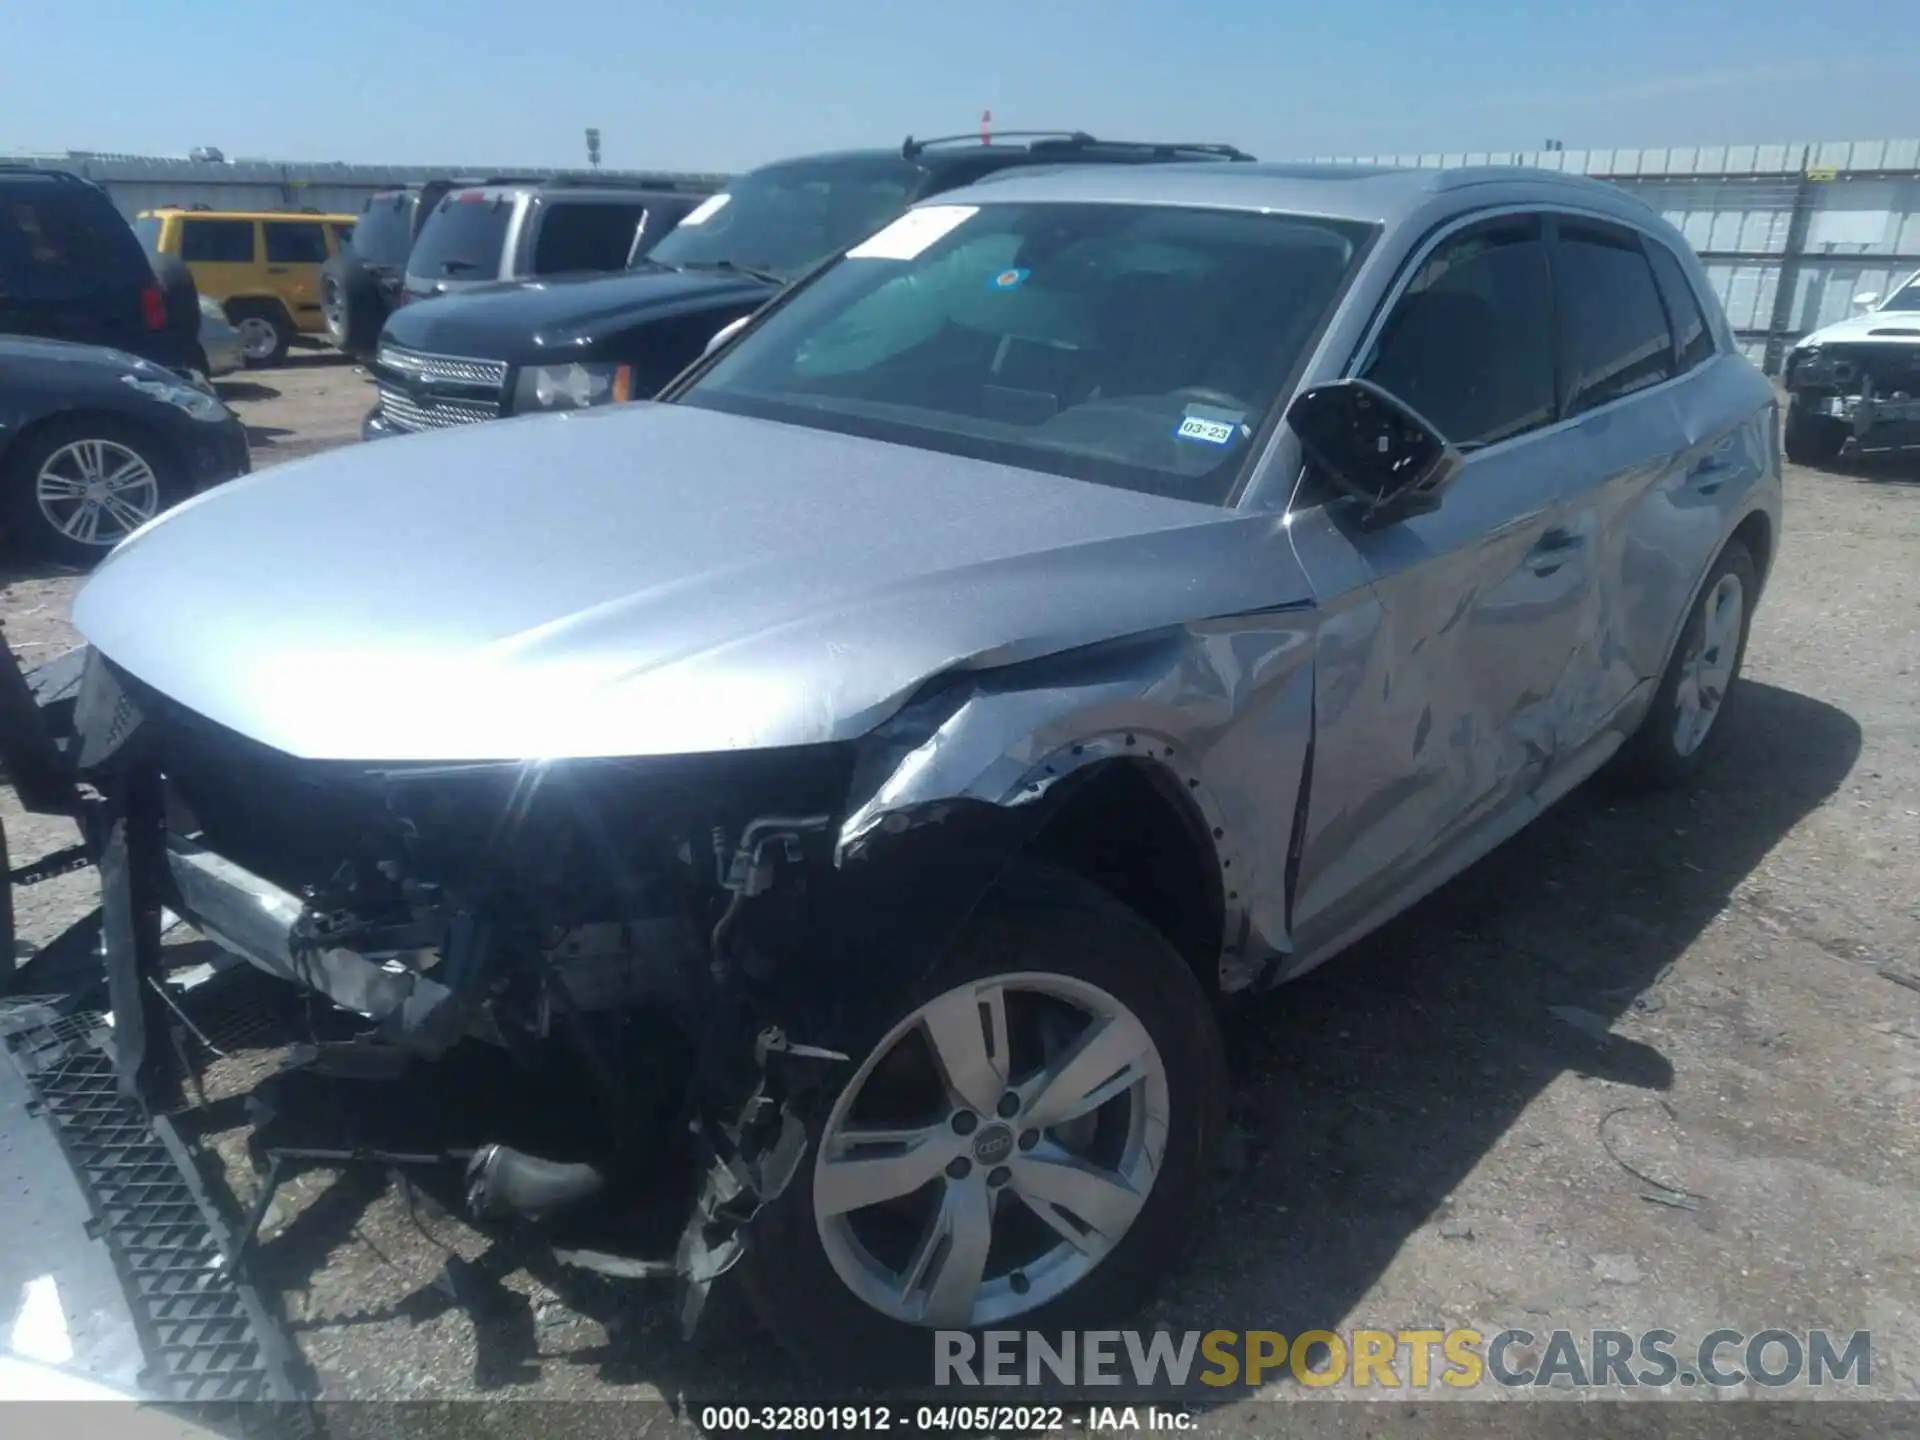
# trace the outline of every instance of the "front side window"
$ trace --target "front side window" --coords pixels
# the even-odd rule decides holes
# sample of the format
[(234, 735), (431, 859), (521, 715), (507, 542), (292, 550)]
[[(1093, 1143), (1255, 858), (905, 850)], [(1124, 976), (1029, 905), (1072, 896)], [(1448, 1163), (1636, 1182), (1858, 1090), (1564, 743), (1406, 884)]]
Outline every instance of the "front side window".
[(532, 271), (540, 275), (587, 271), (604, 272), (625, 267), (646, 212), (644, 202), (617, 203), (548, 201), (539, 226)]
[(908, 161), (890, 159), (799, 162), (769, 166), (741, 177), (727, 189), (698, 206), (652, 249), (650, 258), (666, 265), (685, 268), (736, 267), (776, 273), (790, 278), (880, 229), (908, 206), (924, 176)]
[(252, 263), (255, 257), (254, 222), (243, 220), (215, 220), (189, 219), (182, 222), (181, 260), (189, 262), (232, 263)]
[(1036, 203), (921, 207), (855, 247), (766, 318), (678, 397), (683, 403), (991, 460), (1204, 503), (1224, 503), (1263, 419), (1296, 373), (1369, 233), (1364, 226), (1305, 217), (1181, 208)]
[(270, 264), (321, 264), (329, 257), (323, 225), (312, 222), (270, 221), (264, 225), (266, 258)]
[(1449, 441), (1460, 447), (1491, 445), (1551, 422), (1556, 410), (1552, 295), (1543, 228), (1537, 217), (1519, 217), (1479, 227), (1444, 242), (1421, 266), (1397, 302), (1360, 373), (1423, 415)]
[(1555, 292), (1562, 326), (1568, 415), (1586, 412), (1673, 377), (1673, 339), (1650, 267), (1638, 237), (1631, 232), (1562, 219), (1554, 259)]

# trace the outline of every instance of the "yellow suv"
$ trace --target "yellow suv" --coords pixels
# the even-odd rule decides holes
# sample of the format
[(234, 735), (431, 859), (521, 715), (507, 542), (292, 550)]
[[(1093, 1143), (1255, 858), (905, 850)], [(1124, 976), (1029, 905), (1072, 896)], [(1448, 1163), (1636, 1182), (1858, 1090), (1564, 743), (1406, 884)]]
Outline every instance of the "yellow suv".
[(250, 366), (272, 364), (282, 359), (296, 333), (325, 333), (319, 274), (326, 261), (340, 251), (356, 217), (312, 211), (218, 211), (203, 207), (167, 208), (142, 212), (133, 227), (151, 256), (172, 255), (187, 264), (200, 294), (220, 303), (241, 337), (244, 354)]

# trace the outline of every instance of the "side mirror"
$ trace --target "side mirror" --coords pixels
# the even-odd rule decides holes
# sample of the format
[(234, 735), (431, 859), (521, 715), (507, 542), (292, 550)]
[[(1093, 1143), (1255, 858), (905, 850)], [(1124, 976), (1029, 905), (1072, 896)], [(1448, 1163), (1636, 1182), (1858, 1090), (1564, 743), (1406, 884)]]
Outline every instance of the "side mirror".
[(1430, 422), (1379, 386), (1363, 379), (1345, 379), (1303, 391), (1290, 404), (1285, 415), (1308, 457), (1329, 475), (1340, 489), (1360, 506), (1363, 527), (1373, 528), (1439, 508), (1440, 493), (1459, 470), (1463, 457)]
[(1864, 309), (1870, 308), (1879, 301), (1880, 295), (1876, 292), (1863, 292), (1853, 296), (1851, 302), (1855, 308)]
[(713, 354), (733, 338), (748, 322), (753, 317), (749, 315), (740, 317), (722, 328), (710, 339), (702, 353), (702, 359)]

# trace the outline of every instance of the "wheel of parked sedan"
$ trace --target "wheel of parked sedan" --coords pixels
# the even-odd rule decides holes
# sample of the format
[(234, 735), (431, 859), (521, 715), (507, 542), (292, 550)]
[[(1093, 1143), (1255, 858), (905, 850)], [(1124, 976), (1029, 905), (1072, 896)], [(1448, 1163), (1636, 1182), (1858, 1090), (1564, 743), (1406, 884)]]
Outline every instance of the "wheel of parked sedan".
[(178, 497), (174, 459), (155, 439), (136, 426), (110, 417), (76, 417), (55, 422), (28, 437), (9, 458), (4, 483), (4, 505), (12, 538), (48, 559), (79, 566), (91, 565), (134, 530), (159, 513)]
[(743, 1265), (756, 1310), (786, 1344), (820, 1367), (929, 1377), (934, 1331), (1115, 1322), (1141, 1301), (1191, 1238), (1224, 1108), (1221, 1048), (1210, 1005), (1187, 964), (1160, 934), (1108, 893), (1059, 870), (1024, 867), (978, 914), (943, 968), (904, 1003), (809, 1130), (815, 1148), (786, 1193), (760, 1217)]
[(1723, 716), (1743, 662), (1753, 607), (1758, 598), (1758, 569), (1744, 542), (1731, 540), (1710, 569), (1642, 726), (1619, 754), (1617, 770), (1627, 780), (1644, 785), (1669, 786), (1684, 782), (1700, 766), (1722, 728)]

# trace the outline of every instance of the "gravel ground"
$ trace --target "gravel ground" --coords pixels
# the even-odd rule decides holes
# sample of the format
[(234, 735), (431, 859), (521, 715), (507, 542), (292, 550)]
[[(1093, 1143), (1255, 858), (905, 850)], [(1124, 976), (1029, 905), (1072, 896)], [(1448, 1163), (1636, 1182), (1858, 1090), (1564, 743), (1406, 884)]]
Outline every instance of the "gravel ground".
[[(1334, 964), (1239, 1015), (1232, 1026), (1239, 1126), (1229, 1169), (1192, 1264), (1172, 1281), (1147, 1323), (1197, 1329), (1671, 1329), (1686, 1342), (1716, 1328), (1872, 1330), (1875, 1393), (1920, 1399), (1920, 844), (1920, 464), (1841, 475), (1789, 472), (1787, 531), (1714, 772), (1691, 794), (1628, 801), (1590, 786), (1451, 886)], [(520, 1242), (489, 1242), (429, 1199), (412, 1206), (386, 1176), (313, 1172), (288, 1188), (270, 1216), (263, 1255), (300, 1345), (333, 1398), (739, 1396), (798, 1379), (757, 1336), (723, 1283), (697, 1342), (678, 1341), (666, 1292), (571, 1279)], [(315, 362), (228, 386), (268, 462), (351, 438), (367, 401), (365, 378), (344, 365)], [(31, 662), (64, 646), (72, 576), (18, 575), (0, 593), (7, 638)], [(23, 894), (22, 935), (43, 940), (87, 901), (80, 875)], [(2, 809), (20, 861), (64, 842), (57, 825), (21, 816), (8, 795)], [(1289, 1381), (1214, 1409), (1215, 1425), (1257, 1432), (1264, 1399), (1303, 1393)], [(265, 1057), (242, 1052), (211, 1075), (217, 1098), (251, 1084)], [(228, 1129), (215, 1147), (232, 1161), (240, 1132)]]

